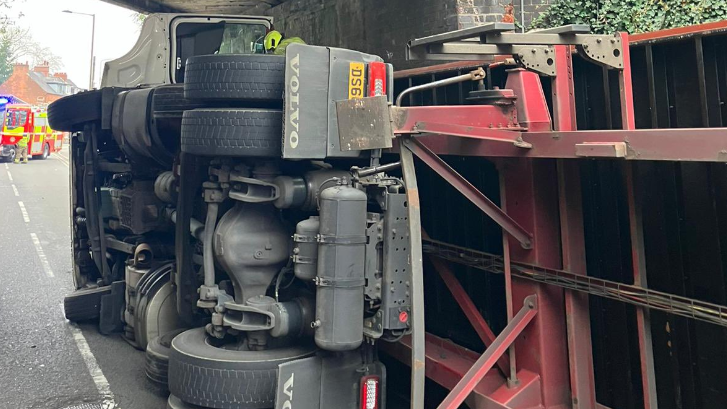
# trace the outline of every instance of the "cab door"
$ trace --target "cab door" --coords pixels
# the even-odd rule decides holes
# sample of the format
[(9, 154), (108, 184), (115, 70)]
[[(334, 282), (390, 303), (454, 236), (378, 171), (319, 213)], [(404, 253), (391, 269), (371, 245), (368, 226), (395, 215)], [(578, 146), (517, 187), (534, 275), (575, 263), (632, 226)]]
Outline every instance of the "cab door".
[(42, 153), (44, 139), (42, 133), (37, 126), (34, 113), (30, 110), (27, 111), (23, 111), (27, 114), (27, 119), (25, 125), (25, 131), (30, 135), (29, 142), (30, 155), (37, 155)]

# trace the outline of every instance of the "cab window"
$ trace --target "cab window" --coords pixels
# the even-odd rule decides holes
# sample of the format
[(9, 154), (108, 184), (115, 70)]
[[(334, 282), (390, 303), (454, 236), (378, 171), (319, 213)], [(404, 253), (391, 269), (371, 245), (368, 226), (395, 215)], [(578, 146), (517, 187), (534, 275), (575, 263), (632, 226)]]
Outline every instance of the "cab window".
[(221, 54), (249, 54), (261, 51), (261, 47), (257, 47), (256, 43), (261, 43), (267, 31), (267, 27), (263, 24), (247, 23), (229, 23), (222, 21), (215, 23), (180, 23), (176, 29), (175, 83), (180, 83), (184, 82), (184, 74), (187, 58), (198, 55)]
[(28, 114), (27, 111), (8, 111), (6, 118), (6, 126), (10, 128), (23, 127), (27, 122), (27, 118)]

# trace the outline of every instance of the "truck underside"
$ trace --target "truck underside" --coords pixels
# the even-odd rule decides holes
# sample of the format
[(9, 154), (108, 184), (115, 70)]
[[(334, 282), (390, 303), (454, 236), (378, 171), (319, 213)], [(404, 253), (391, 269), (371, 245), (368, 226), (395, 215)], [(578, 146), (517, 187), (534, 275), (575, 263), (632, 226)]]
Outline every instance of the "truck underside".
[[(223, 54), (192, 56), (184, 62), (184, 83), (137, 88), (107, 87), (55, 103), (55, 115), (72, 132), (71, 159), (74, 277), (78, 290), (65, 299), (66, 316), (73, 320), (98, 319), (103, 333), (120, 332), (134, 346), (147, 352), (147, 377), (170, 388), (170, 408), (384, 408), (388, 402), (419, 408), (557, 408), (710, 407), (710, 402), (727, 403), (727, 389), (709, 380), (726, 378), (721, 365), (709, 365), (706, 351), (723, 354), (725, 296), (720, 242), (726, 138), (723, 129), (635, 129), (723, 126), (721, 102), (725, 70), (722, 37), (679, 40), (679, 48), (697, 44), (697, 99), (685, 101), (688, 64), (666, 63), (659, 45), (623, 34), (593, 35), (579, 25), (517, 35), (510, 24), (496, 23), (410, 41), (408, 58), (427, 60), (473, 60), (395, 73), (376, 56), (336, 48), (290, 45), (286, 56)], [(84, 105), (94, 107), (93, 115), (78, 119), (66, 114)]]

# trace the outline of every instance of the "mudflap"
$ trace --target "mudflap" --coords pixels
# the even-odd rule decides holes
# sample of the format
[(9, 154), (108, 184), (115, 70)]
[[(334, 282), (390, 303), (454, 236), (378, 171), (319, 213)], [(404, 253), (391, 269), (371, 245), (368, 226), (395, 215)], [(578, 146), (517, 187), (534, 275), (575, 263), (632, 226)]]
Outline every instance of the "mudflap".
[(122, 318), (123, 312), (125, 305), (125, 292), (126, 286), (125, 281), (116, 281), (111, 284), (111, 293), (103, 296), (101, 300), (99, 326), (99, 332), (106, 335), (116, 332), (122, 332), (124, 325)]
[(320, 409), (320, 402), (322, 359), (318, 356), (293, 361), (279, 365), (278, 374), (278, 382), (275, 409)]
[[(380, 57), (355, 51), (329, 47), (314, 46), (301, 44), (291, 44), (286, 49), (284, 122), (282, 151), (284, 159), (323, 159), (329, 157), (360, 157), (363, 153), (359, 150), (341, 150), (340, 145), (335, 101), (345, 100), (352, 96), (349, 89), (349, 81), (351, 70), (355, 69), (362, 74), (361, 80), (365, 81), (364, 71), (367, 64), (371, 62), (384, 62)], [(360, 88), (357, 92), (357, 96), (363, 96), (364, 82), (359, 82)], [(389, 76), (393, 78), (393, 68), (389, 65)], [(390, 91), (389, 101), (394, 96)]]
[(285, 363), (279, 366), (277, 392), (275, 409), (318, 409), (341, 408), (358, 408), (360, 404), (360, 397), (361, 379), (366, 376), (379, 375), (381, 387), (379, 409), (385, 409), (386, 385), (386, 367), (380, 362), (376, 361), (369, 363), (362, 362), (361, 349), (352, 351), (334, 353), (320, 352), (317, 356)]

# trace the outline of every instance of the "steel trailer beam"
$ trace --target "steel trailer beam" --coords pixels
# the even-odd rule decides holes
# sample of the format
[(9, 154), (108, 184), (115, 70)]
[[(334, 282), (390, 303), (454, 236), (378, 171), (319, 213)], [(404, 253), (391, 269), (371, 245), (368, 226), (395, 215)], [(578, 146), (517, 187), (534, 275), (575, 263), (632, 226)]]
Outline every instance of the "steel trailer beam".
[[(411, 409), (419, 409), (424, 407), (425, 371), (425, 341), (424, 297), (422, 236), (419, 195), (415, 167), (412, 152), (403, 145), (400, 150), (400, 160), (407, 198), (407, 209), (409, 221), (410, 257), (410, 268), (412, 281), (411, 286), (411, 346), (412, 350), (410, 363), (411, 369), (411, 382), (410, 397)], [(405, 138), (399, 142), (407, 146)]]
[[(443, 260), (430, 256), (430, 261), (438, 273), (476, 332), (487, 348), (494, 343), (496, 336), (482, 316), (473, 302), (455, 276), (453, 272)], [(505, 375), (510, 371), (510, 363), (507, 355), (502, 355), (497, 362), (498, 366)]]
[(606, 35), (583, 34), (587, 26), (573, 25), (525, 33), (514, 33), (514, 25), (505, 23), (492, 23), (484, 25), (412, 40), (408, 43), (406, 54), (408, 60), (490, 60), (499, 55), (513, 55), (521, 65), (528, 69), (547, 76), (555, 76), (557, 71), (557, 62), (554, 58), (554, 46), (562, 45), (577, 46), (584, 57), (597, 64), (611, 68), (621, 70), (627, 66), (625, 49), (628, 44), (620, 34)]
[[(633, 164), (627, 164), (626, 176), (627, 192), (627, 200), (629, 212), (629, 223), (632, 254), (632, 265), (634, 280), (634, 285), (647, 289), (647, 283), (643, 232), (642, 209), (637, 200), (637, 192)], [(645, 308), (636, 308), (636, 313), (641, 371), (644, 405), (645, 409), (658, 408), (651, 329), (650, 312)]]
[[(533, 146), (529, 149), (521, 149), (512, 144), (513, 137), (502, 138), (507, 144), (495, 141), (480, 139), (474, 136), (454, 139), (440, 134), (432, 134), (420, 137), (421, 143), (437, 155), (451, 155), (493, 157), (568, 159), (591, 158), (605, 158), (631, 160), (698, 162), (727, 162), (727, 128), (677, 128), (667, 129), (611, 130), (588, 131), (520, 132), (523, 142)], [(493, 132), (493, 137), (498, 137), (497, 133)]]
[(523, 248), (532, 248), (532, 235), (483, 194), (474, 186), (418, 140), (408, 138), (403, 140), (403, 145), (436, 172), (499, 225), (519, 242)]
[(522, 308), (508, 325), (503, 330), (483, 354), (450, 392), (448, 395), (438, 407), (438, 409), (457, 409), (477, 385), (492, 368), (496, 364), (498, 360), (523, 331), (532, 320), (538, 312), (537, 299), (535, 296), (529, 296), (525, 300)]
[[(573, 409), (590, 409), (596, 406), (595, 385), (588, 295), (573, 291), (565, 291), (566, 324), (570, 373), (570, 381)], [(579, 164), (571, 160), (558, 160), (557, 164), (561, 242), (561, 249), (564, 269), (586, 275), (586, 259), (580, 171)], [(553, 122), (555, 129), (559, 131), (573, 131), (577, 128), (572, 57), (570, 47), (556, 46), (557, 75), (552, 80)]]

